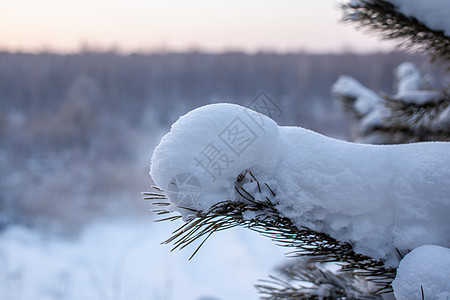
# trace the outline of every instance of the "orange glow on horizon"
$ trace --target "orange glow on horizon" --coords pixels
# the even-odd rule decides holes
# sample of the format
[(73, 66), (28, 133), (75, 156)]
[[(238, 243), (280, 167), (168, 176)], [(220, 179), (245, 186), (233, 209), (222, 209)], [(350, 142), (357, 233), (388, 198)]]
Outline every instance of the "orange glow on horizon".
[(274, 1), (266, 0), (247, 0), (239, 2), (220, 0), (211, 1), (203, 0), (184, 1), (180, 0), (156, 1), (134, 0), (127, 1), (109, 0), (81, 0), (77, 1), (59, 0), (44, 0), (38, 1), (16, 0), (2, 3), (0, 13), (0, 49), (30, 51), (39, 51), (45, 49), (64, 52), (78, 51), (83, 43), (104, 49), (115, 47), (125, 52), (134, 51), (148, 51), (157, 49), (178, 50), (186, 50), (195, 48), (210, 51), (221, 51), (231, 49), (249, 51), (265, 50), (282, 51), (294, 51), (305, 50), (322, 52), (351, 50), (364, 52), (393, 49), (391, 44), (356, 31), (352, 26), (339, 23), (341, 15), (336, 1), (328, 0), (309, 1), (287, 0)]

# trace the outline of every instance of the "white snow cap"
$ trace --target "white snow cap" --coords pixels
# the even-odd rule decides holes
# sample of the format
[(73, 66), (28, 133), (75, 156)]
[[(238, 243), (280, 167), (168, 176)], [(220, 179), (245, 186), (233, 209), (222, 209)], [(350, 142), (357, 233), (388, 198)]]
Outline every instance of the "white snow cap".
[(431, 245), (426, 245), (417, 248), (403, 258), (398, 268), (396, 277), (392, 284), (394, 290), (394, 294), (397, 300), (422, 300), (422, 287), (425, 299), (450, 299), (450, 249), (443, 247)]
[(263, 115), (234, 104), (217, 104), (200, 107), (179, 118), (172, 126), (171, 131), (163, 137), (160, 143), (155, 149), (152, 159), (150, 174), (157, 185), (168, 192), (171, 201), (176, 205), (198, 209), (206, 210), (215, 203), (232, 198), (234, 194), (234, 183), (238, 175), (245, 170), (251, 169), (255, 172), (262, 172), (262, 167), (270, 169), (275, 166), (276, 158), (273, 153), (277, 151), (278, 137), (278, 127), (274, 121)]
[(424, 80), (422, 75), (416, 65), (410, 62), (404, 62), (398, 66), (395, 72), (396, 77), (397, 81), (397, 93), (393, 98), (406, 103), (419, 105), (423, 105), (427, 103), (438, 102), (444, 97), (441, 91), (434, 90), (430, 90), (424, 89)]
[(362, 115), (366, 115), (375, 110), (379, 108), (380, 104), (384, 102), (384, 101), (378, 94), (364, 86), (359, 81), (352, 77), (345, 75), (341, 75), (338, 79), (332, 86), (332, 92), (337, 95), (351, 97), (355, 99), (354, 107), (358, 113)]
[[(383, 120), (389, 113), (385, 105), (385, 100), (379, 95), (372, 90), (366, 87), (353, 77), (345, 75), (341, 75), (331, 88), (334, 95), (341, 97), (349, 97), (355, 99), (353, 107), (357, 113), (361, 116), (360, 129), (363, 131), (368, 131), (375, 127), (383, 124)], [(364, 140), (362, 142), (368, 143)]]
[[(156, 185), (165, 190), (175, 210), (179, 210), (186, 216), (188, 212), (176, 206), (204, 210), (221, 201), (240, 199), (235, 190), (237, 176), (250, 169), (260, 182), (266, 182), (277, 196), (268, 195), (281, 213), (292, 220), (298, 227), (307, 226), (313, 230), (326, 233), (338, 240), (353, 243), (355, 251), (376, 258), (386, 259), (388, 264), (397, 265), (398, 259), (395, 248), (403, 252), (428, 243), (450, 247), (450, 224), (447, 219), (450, 214), (450, 142), (435, 142), (398, 145), (365, 145), (339, 141), (299, 127), (281, 127), (267, 117), (240, 106), (231, 104), (215, 104), (199, 108), (180, 118), (163, 138), (153, 154), (150, 173)], [(245, 187), (251, 194), (256, 191), (255, 183), (248, 182)]]
[(419, 70), (416, 65), (410, 62), (403, 62), (396, 68), (395, 73), (396, 78), (398, 82), (397, 92), (400, 94), (405, 92), (418, 90), (422, 89), (422, 76)]

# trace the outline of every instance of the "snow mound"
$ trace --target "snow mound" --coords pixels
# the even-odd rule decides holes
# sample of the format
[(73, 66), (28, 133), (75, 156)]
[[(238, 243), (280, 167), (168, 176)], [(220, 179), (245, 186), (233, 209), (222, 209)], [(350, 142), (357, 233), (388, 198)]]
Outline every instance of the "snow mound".
[(161, 142), (156, 148), (152, 158), (150, 174), (157, 185), (168, 192), (171, 201), (178, 206), (206, 210), (215, 203), (234, 197), (234, 183), (238, 175), (245, 170), (251, 169), (255, 172), (263, 172), (263, 168), (274, 168), (277, 160), (276, 154), (279, 135), (276, 123), (269, 118), (240, 106), (232, 104), (221, 104), (219, 105), (209, 105), (198, 108), (181, 117), (177, 122), (173, 124), (170, 132), (162, 138)]
[(422, 287), (425, 299), (450, 299), (450, 249), (443, 247), (431, 245), (425, 245), (417, 248), (403, 258), (397, 270), (397, 275), (392, 284), (395, 296), (397, 300), (422, 300), (422, 295), (421, 287)]
[[(339, 141), (299, 127), (281, 127), (267, 117), (242, 107), (230, 104), (215, 104), (199, 108), (180, 118), (172, 127), (171, 131), (163, 138), (153, 154), (150, 173), (157, 185), (165, 190), (174, 210), (178, 210), (186, 217), (190, 212), (180, 207), (204, 210), (221, 201), (241, 199), (234, 188), (239, 175), (250, 169), (260, 181), (268, 184), (276, 194), (271, 200), (282, 214), (291, 219), (298, 227), (306, 226), (316, 231), (324, 232), (338, 240), (353, 243), (355, 251), (376, 258), (386, 259), (389, 265), (398, 265), (396, 250), (404, 251), (428, 244), (450, 247), (450, 226), (448, 219), (450, 212), (450, 143), (443, 142), (421, 143), (401, 145), (365, 145)], [(251, 192), (257, 189), (249, 183), (244, 187)]]

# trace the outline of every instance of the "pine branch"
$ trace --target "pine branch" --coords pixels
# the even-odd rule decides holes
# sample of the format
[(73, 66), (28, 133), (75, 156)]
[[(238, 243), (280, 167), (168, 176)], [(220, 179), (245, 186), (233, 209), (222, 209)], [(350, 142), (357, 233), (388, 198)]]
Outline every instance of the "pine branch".
[(283, 299), (347, 299), (382, 299), (379, 295), (370, 294), (368, 291), (367, 282), (349, 272), (345, 272), (335, 273), (322, 267), (316, 263), (311, 263), (304, 259), (299, 259), (282, 268), (279, 273), (283, 278), (270, 276), (270, 280), (261, 280), (261, 284), (256, 285), (257, 290), (264, 295), (262, 299), (280, 300)]
[[(399, 144), (415, 142), (434, 141), (450, 141), (450, 130), (449, 121), (450, 117), (445, 115), (450, 112), (450, 96), (447, 91), (443, 90), (440, 98), (435, 101), (423, 104), (409, 103), (401, 99), (383, 95), (385, 102), (382, 122), (374, 127), (366, 128), (357, 132), (357, 139), (362, 140), (366, 140), (372, 135), (377, 136), (382, 139), (382, 143)], [(359, 126), (361, 119), (353, 117), (355, 123)]]
[[(350, 272), (355, 276), (361, 276), (374, 283), (376, 287), (375, 293), (391, 292), (390, 284), (394, 277), (396, 272), (394, 268), (385, 267), (383, 261), (353, 252), (351, 244), (338, 241), (326, 234), (314, 231), (306, 227), (297, 228), (290, 219), (283, 216), (277, 209), (274, 200), (264, 195), (269, 192), (275, 199), (275, 193), (266, 183), (261, 184), (250, 171), (250, 176), (246, 176), (242, 182), (236, 182), (235, 188), (239, 196), (238, 200), (220, 202), (214, 205), (207, 211), (197, 211), (183, 207), (183, 209), (189, 209), (193, 211), (193, 216), (189, 221), (173, 232), (172, 236), (162, 243), (173, 244), (172, 251), (176, 249), (182, 249), (196, 241), (203, 239), (190, 258), (194, 256), (205, 242), (213, 233), (239, 226), (248, 228), (261, 234), (273, 240), (277, 245), (292, 248), (288, 256), (295, 257), (304, 256), (315, 262), (341, 262), (341, 270)], [(169, 203), (159, 201), (165, 197), (162, 191), (155, 205), (160, 207), (155, 211), (160, 215), (170, 214), (172, 212), (167, 209)], [(242, 184), (249, 181), (258, 183), (258, 191), (253, 195), (243, 188)], [(181, 218), (180, 214), (162, 219), (171, 221)], [(253, 217), (247, 218), (250, 211)]]
[(371, 110), (365, 113), (358, 111), (356, 107), (356, 102), (361, 100), (368, 101), (375, 101), (363, 93), (359, 95), (343, 90), (334, 90), (333, 95), (336, 99), (344, 111), (348, 113), (352, 121), (351, 133), (355, 141), (382, 144), (396, 144), (413, 142), (432, 141), (450, 141), (450, 91), (448, 87), (440, 89), (431, 89), (413, 90), (401, 93), (394, 96), (390, 96), (381, 93), (377, 93), (379, 98), (383, 100), (378, 102)]
[(337, 93), (333, 93), (333, 95), (340, 107), (339, 108), (344, 111), (348, 113), (353, 120), (357, 120), (357, 121), (361, 120), (364, 116), (355, 109), (354, 105), (357, 99), (356, 97), (347, 94)]
[(388, 1), (380, 0), (362, 0), (357, 4), (343, 4), (342, 8), (344, 12), (343, 22), (355, 22), (359, 23), (359, 27), (381, 33), (384, 39), (395, 40), (399, 40), (399, 46), (409, 49), (412, 48), (429, 55), (433, 61), (440, 61), (450, 64), (450, 37), (446, 36), (443, 31), (434, 30), (422, 23), (414, 17), (407, 16), (397, 10), (395, 6)]
[(450, 126), (446, 123), (442, 124), (440, 119), (445, 111), (450, 110), (450, 96), (447, 90), (443, 90), (440, 98), (433, 102), (422, 104), (408, 103), (400, 99), (395, 99), (391, 97), (385, 96), (386, 102), (385, 104), (388, 109), (389, 113), (384, 120), (384, 128), (391, 132), (395, 131), (404, 133), (404, 135), (411, 137), (404, 142), (427, 141), (450, 141)]

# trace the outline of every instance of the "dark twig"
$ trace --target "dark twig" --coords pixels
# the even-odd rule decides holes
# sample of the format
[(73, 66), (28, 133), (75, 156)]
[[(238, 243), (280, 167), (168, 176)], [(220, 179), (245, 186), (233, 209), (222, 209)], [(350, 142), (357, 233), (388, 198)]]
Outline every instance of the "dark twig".
[[(195, 212), (193, 218), (174, 232), (172, 236), (163, 243), (167, 244), (171, 243), (175, 246), (171, 250), (184, 248), (197, 240), (202, 239), (201, 243), (196, 249), (190, 259), (196, 254), (204, 243), (213, 233), (239, 226), (248, 228), (270, 238), (278, 245), (294, 249), (288, 253), (293, 257), (306, 256), (312, 261), (329, 262), (340, 262), (342, 271), (351, 273), (355, 276), (361, 276), (373, 282), (377, 287), (376, 293), (391, 292), (390, 284), (395, 276), (395, 269), (384, 266), (383, 261), (374, 259), (354, 252), (351, 244), (337, 241), (326, 234), (314, 231), (306, 227), (297, 228), (289, 218), (284, 217), (276, 208), (275, 202), (258, 191), (255, 195), (240, 187), (235, 186), (236, 193), (240, 199), (233, 201), (225, 201), (215, 204), (207, 212), (191, 210)], [(244, 217), (247, 211), (256, 212), (255, 217), (250, 219)], [(167, 209), (169, 203), (155, 202), (162, 210)], [(181, 218), (177, 215), (173, 218), (163, 219), (172, 221)], [(264, 183), (274, 197), (274, 192), (268, 185)], [(253, 180), (258, 181), (252, 174)], [(257, 199), (261, 196), (264, 201)]]

